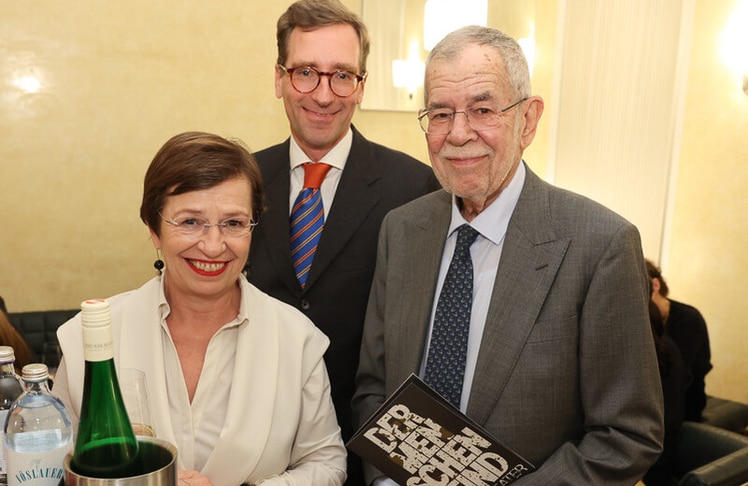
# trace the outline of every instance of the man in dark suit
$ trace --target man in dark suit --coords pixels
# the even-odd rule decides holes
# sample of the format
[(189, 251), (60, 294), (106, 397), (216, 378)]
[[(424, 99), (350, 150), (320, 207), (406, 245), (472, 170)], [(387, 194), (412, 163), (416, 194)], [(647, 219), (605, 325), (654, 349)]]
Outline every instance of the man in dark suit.
[[(265, 186), (267, 209), (254, 233), (249, 260), (248, 279), (263, 291), (302, 310), (330, 339), (330, 346), (325, 356), (331, 383), (331, 391), (344, 441), (353, 434), (350, 408), (365, 313), (376, 257), (376, 242), (382, 219), (388, 211), (440, 187), (430, 167), (405, 154), (368, 141), (351, 124), (352, 116), (363, 95), (369, 46), (367, 30), (360, 18), (335, 0), (302, 0), (291, 5), (278, 21), (278, 62), (275, 72), (276, 95), (283, 99), (291, 130), (291, 137), (284, 142), (256, 153)], [(292, 229), (289, 218), (294, 201), (302, 188), (305, 170), (303, 163), (329, 163), (329, 169), (320, 190), (325, 224), (302, 286), (293, 264), (289, 240)], [(360, 466), (355, 455), (349, 455), (348, 485), (362, 484)]]
[[(417, 373), (486, 430), (535, 465), (538, 470), (517, 480), (513, 485), (633, 485), (661, 453), (663, 433), (662, 393), (648, 314), (648, 287), (638, 231), (631, 223), (593, 201), (545, 183), (520, 158), (531, 142), (544, 107), (542, 98), (531, 95), (527, 63), (517, 41), (493, 29), (467, 26), (447, 36), (430, 52), (426, 69), (426, 109), (420, 116), (434, 170), (444, 188), (392, 211), (384, 220), (380, 236), (377, 265), (366, 317), (353, 411), (359, 427), (411, 373)], [(391, 482), (373, 467), (365, 465), (366, 481)], [(449, 319), (440, 319), (443, 305), (453, 311)], [(467, 336), (461, 347), (455, 346), (463, 332)], [(453, 267), (461, 280), (453, 285)], [(450, 287), (454, 304), (446, 304)]]

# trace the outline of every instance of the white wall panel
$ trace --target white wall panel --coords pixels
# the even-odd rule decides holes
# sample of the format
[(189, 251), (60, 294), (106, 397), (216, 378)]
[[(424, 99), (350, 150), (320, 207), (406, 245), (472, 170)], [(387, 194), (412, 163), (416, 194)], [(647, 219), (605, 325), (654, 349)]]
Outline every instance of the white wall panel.
[(608, 0), (604, 1), (566, 0), (562, 9), (560, 57), (563, 61), (556, 80), (559, 104), (552, 137), (555, 142), (554, 165), (548, 172), (553, 175), (555, 184), (585, 195), (611, 208), (637, 225), (642, 235), (645, 255), (659, 260), (668, 211), (668, 192), (675, 142), (679, 137), (678, 107), (682, 102), (685, 73), (681, 59), (681, 38), (688, 29), (682, 29), (683, 8), (694, 8), (679, 0)]

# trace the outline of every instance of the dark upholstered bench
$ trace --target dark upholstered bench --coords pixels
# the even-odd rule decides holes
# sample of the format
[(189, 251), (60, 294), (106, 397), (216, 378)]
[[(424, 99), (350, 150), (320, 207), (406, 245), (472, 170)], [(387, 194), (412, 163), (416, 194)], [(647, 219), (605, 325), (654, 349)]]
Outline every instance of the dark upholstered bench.
[(32, 311), (26, 312), (8, 313), (9, 322), (17, 329), (28, 345), (32, 354), (31, 360), (36, 361), (41, 360), (44, 342), (57, 342), (56, 332), (58, 327), (79, 312), (79, 309), (66, 310)]
[(702, 414), (704, 423), (732, 431), (745, 432), (748, 425), (748, 404), (741, 403), (736, 401), (728, 400), (712, 396), (708, 396), (706, 406)]
[(702, 423), (684, 422), (677, 440), (675, 459), (675, 473), (680, 479), (677, 486), (739, 486), (748, 481), (748, 437), (727, 430)]

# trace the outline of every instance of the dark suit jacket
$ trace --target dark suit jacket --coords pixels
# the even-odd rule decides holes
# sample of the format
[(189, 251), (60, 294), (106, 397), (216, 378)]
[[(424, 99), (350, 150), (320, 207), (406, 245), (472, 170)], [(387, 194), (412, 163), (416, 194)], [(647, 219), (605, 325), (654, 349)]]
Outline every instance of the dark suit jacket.
[[(660, 453), (663, 433), (662, 393), (648, 314), (648, 286), (638, 231), (629, 222), (594, 202), (545, 183), (528, 169), (525, 184), (508, 226), (480, 348), (466, 414), (538, 467), (537, 471), (516, 481), (513, 485), (633, 485), (644, 473)], [(443, 190), (417, 200), (390, 213), (384, 221), (380, 237), (377, 266), (366, 319), (356, 393), (353, 404), (355, 422), (360, 425), (421, 363), (445, 237), (450, 222), (451, 196)], [(378, 474), (373, 468), (364, 466), (369, 482)]]
[(344, 440), (349, 439), (353, 431), (350, 413), (350, 402), (355, 388), (354, 384), (366, 307), (375, 266), (377, 238), (382, 220), (390, 210), (440, 187), (430, 167), (407, 155), (368, 141), (354, 127), (352, 147), (340, 180), (332, 206), (328, 211), (324, 228), (306, 285), (303, 291), (296, 279), (291, 260), (289, 244), (290, 140), (254, 154), (260, 167), (266, 191), (267, 210), (253, 234), (250, 253), (249, 280), (263, 291), (300, 309), (330, 338), (331, 343), (325, 357), (331, 382), (332, 395)]

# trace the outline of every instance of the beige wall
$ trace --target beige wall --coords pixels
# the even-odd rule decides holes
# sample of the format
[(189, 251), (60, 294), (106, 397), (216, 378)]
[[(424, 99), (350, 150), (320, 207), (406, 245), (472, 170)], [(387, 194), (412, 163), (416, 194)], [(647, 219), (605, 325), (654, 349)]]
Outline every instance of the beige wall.
[(740, 88), (740, 79), (726, 69), (718, 55), (720, 35), (739, 0), (719, 1), (697, 0), (681, 154), (675, 187), (675, 199), (671, 238), (664, 251), (663, 269), (673, 299), (690, 303), (701, 310), (709, 327), (714, 369), (707, 378), (707, 393), (748, 401), (748, 369), (745, 358), (748, 341), (748, 251), (748, 226), (745, 221), (748, 215), (748, 97)]
[[(154, 153), (169, 136), (184, 130), (205, 130), (243, 139), (254, 150), (283, 140), (289, 133), (281, 102), (273, 96), (274, 31), (276, 18), (290, 2), (247, 1), (187, 2), (174, 0), (114, 2), (5, 2), (0, 22), (0, 289), (11, 311), (77, 307), (82, 299), (107, 296), (138, 286), (152, 275), (155, 253), (138, 215), (143, 174)], [(748, 334), (745, 324), (748, 231), (742, 222), (748, 209), (742, 190), (748, 181), (748, 99), (725, 73), (717, 54), (718, 35), (737, 0), (697, 1), (680, 167), (676, 178), (674, 213), (662, 259), (673, 297), (701, 308), (711, 329), (714, 370), (707, 379), (708, 392), (748, 402), (748, 374), (742, 357)], [(368, 137), (426, 160), (425, 143), (412, 113), (358, 111), (353, 121)], [(537, 0), (535, 92), (544, 96), (549, 110), (555, 34), (556, 0)], [(525, 159), (543, 176), (548, 152), (548, 125), (544, 122)], [(22, 94), (12, 83), (19, 75), (35, 74), (43, 84), (38, 94)], [(360, 12), (360, 0), (343, 0), (349, 6)]]

